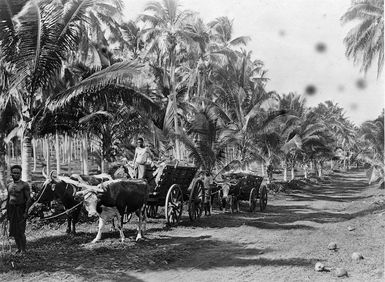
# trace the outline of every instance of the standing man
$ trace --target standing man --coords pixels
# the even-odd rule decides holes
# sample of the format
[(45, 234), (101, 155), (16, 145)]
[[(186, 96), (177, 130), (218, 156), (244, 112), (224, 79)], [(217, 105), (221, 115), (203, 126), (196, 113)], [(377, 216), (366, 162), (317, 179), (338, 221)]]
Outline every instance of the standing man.
[(20, 165), (13, 165), (11, 168), (11, 176), (13, 181), (8, 187), (7, 210), (7, 214), (9, 222), (9, 236), (14, 237), (16, 245), (18, 249), (17, 253), (25, 253), (26, 249), (26, 238), (25, 233), (26, 225), (26, 221), (28, 214), (28, 210), (30, 203), (31, 199), (30, 194), (30, 188), (28, 184), (20, 179), (22, 169)]
[(205, 216), (210, 216), (211, 214), (211, 186), (213, 183), (213, 178), (209, 170), (208, 169), (204, 175), (203, 181), (204, 187), (204, 206)]
[(146, 169), (146, 164), (149, 160), (152, 164), (152, 154), (149, 148), (144, 146), (144, 142), (143, 138), (138, 138), (137, 141), (137, 146), (135, 150), (134, 160), (133, 161), (134, 163), (135, 175), (137, 179), (143, 179), (145, 175)]

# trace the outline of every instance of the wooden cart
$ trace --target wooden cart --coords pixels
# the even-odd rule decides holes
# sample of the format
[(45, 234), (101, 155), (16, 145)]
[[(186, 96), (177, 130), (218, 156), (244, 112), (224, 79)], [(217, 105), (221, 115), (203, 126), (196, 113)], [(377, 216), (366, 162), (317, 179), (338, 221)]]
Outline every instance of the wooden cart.
[[(223, 175), (223, 178), (228, 180), (228, 183), (230, 183), (230, 189), (229, 193), (232, 197), (236, 197), (237, 200), (248, 201), (249, 205), (249, 211), (251, 212), (255, 211), (258, 204), (258, 198), (259, 202), (260, 211), (265, 211), (267, 204), (267, 190), (266, 185), (261, 185), (263, 181), (263, 177), (258, 176), (251, 174), (240, 172), (236, 173), (228, 173)], [(221, 201), (221, 191), (218, 191), (219, 200)], [(217, 190), (221, 189), (220, 185)]]
[(194, 221), (201, 217), (203, 209), (204, 186), (202, 181), (196, 178), (198, 168), (194, 167), (166, 165), (163, 170), (156, 185), (154, 181), (150, 181), (150, 191), (149, 198), (147, 202), (146, 212), (148, 217), (153, 219), (157, 215), (159, 206), (164, 206), (164, 211), (167, 224), (174, 226), (179, 223), (183, 210), (184, 202), (188, 205), (189, 220)]

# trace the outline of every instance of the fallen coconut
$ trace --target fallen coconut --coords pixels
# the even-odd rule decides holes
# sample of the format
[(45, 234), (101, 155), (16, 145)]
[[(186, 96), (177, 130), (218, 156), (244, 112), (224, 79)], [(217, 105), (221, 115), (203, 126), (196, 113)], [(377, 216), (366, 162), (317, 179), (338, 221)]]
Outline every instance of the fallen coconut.
[(316, 271), (320, 272), (324, 270), (325, 267), (324, 266), (321, 262), (317, 262), (315, 265), (315, 271)]
[(348, 277), (348, 273), (346, 269), (342, 268), (336, 268), (335, 271), (335, 275), (338, 277), (344, 277), (344, 276)]
[(348, 226), (348, 230), (351, 231), (355, 230), (355, 228), (351, 226)]
[(354, 252), (351, 256), (352, 259), (357, 261), (362, 259), (364, 258), (361, 253), (357, 252)]
[(328, 244), (328, 249), (331, 250), (336, 250), (337, 248), (337, 244), (334, 242), (332, 242)]

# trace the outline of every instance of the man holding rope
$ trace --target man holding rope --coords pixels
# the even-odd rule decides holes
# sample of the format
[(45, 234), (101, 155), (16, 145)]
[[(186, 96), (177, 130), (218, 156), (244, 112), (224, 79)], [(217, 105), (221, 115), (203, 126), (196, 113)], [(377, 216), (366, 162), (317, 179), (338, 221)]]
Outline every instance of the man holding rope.
[(13, 181), (8, 187), (7, 210), (7, 214), (9, 222), (9, 236), (14, 237), (16, 245), (18, 249), (17, 253), (25, 253), (26, 249), (26, 238), (25, 233), (26, 225), (26, 221), (28, 214), (28, 209), (31, 201), (30, 190), (29, 184), (21, 180), (21, 173), (22, 169), (20, 165), (13, 165), (11, 168), (11, 174)]

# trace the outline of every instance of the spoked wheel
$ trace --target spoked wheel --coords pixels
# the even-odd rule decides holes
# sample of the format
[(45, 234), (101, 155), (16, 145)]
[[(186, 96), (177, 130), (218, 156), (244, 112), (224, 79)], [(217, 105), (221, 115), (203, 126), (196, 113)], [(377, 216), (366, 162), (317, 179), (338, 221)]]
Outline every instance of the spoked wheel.
[(249, 210), (250, 212), (254, 212), (257, 205), (257, 203), (258, 193), (256, 188), (252, 188), (250, 192), (249, 199)]
[(182, 192), (178, 184), (173, 184), (169, 189), (166, 197), (165, 206), (165, 214), (166, 220), (168, 225), (173, 226), (177, 225), (179, 222), (182, 214), (183, 206), (183, 197)]
[(158, 212), (158, 205), (147, 205), (146, 208), (146, 214), (148, 218), (155, 218)]
[(204, 189), (203, 182), (199, 179), (195, 184), (193, 188), (191, 190), (189, 200), (189, 208), (188, 206), (189, 217), (191, 221), (194, 221), (201, 217), (203, 209), (204, 197)]
[(260, 193), (259, 192), (260, 196), (259, 194), (260, 202), (260, 211), (264, 211), (266, 209), (267, 203), (267, 189), (265, 185), (261, 187), (260, 187), (259, 191)]

